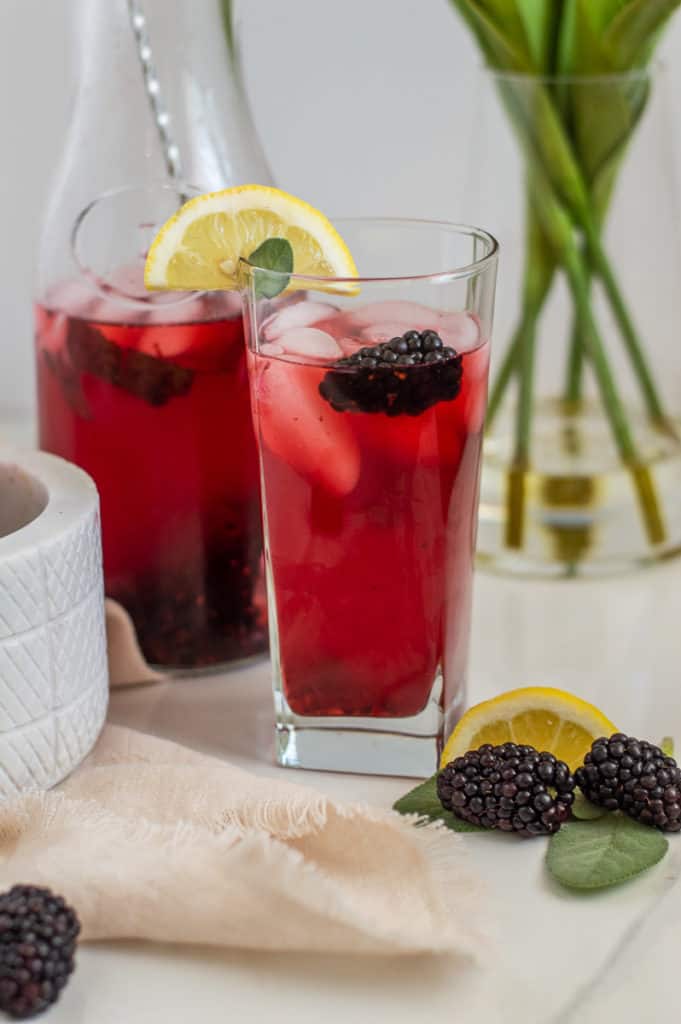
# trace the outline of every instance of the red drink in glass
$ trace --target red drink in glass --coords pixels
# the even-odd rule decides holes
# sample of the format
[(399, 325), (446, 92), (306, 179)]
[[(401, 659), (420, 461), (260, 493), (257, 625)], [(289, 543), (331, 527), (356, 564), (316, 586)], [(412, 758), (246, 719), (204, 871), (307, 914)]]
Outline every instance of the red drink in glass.
[[(350, 316), (335, 313), (267, 343), (253, 357), (252, 376), (261, 446), (270, 561), (276, 605), (281, 685), (289, 709), (301, 716), (411, 717), (423, 711), (448, 658), (465, 659), (475, 527), (480, 445), (486, 397), (489, 345), (479, 337), (476, 321), (462, 313), (448, 319), (452, 328), (467, 332), (472, 347), (460, 354), (461, 384), (456, 399), (438, 401), (416, 415), (336, 410), (322, 394), (330, 360), (299, 357), (295, 351), (300, 339), (313, 345), (322, 337), (309, 332), (319, 331), (338, 342), (342, 355), (386, 341), (385, 329), (374, 337), (370, 327), (359, 329), (361, 311)], [(426, 375), (428, 367), (409, 367), (404, 373)], [(349, 376), (359, 371), (350, 366), (339, 372)], [(293, 351), (287, 350), (287, 338), (293, 338)]]
[[(485, 411), (497, 251), (495, 239), (480, 229), (447, 223), (358, 217), (335, 223), (360, 269), (359, 277), (318, 277), (249, 266), (240, 268), (251, 392), (260, 460), (275, 712), (276, 758), (284, 766), (423, 777), (435, 771), (445, 728), (450, 729), (464, 710), (482, 433)], [(274, 307), (268, 296), (302, 293), (302, 301)]]
[(132, 616), (143, 652), (150, 663), (173, 668), (201, 668), (250, 656), (266, 649), (266, 608), (261, 576), (261, 540), (258, 469), (246, 373), (242, 321), (238, 297), (221, 294), (150, 303), (146, 308), (101, 296), (81, 281), (56, 287), (35, 310), (41, 447), (78, 464), (94, 477), (101, 497), (106, 594), (120, 602)]

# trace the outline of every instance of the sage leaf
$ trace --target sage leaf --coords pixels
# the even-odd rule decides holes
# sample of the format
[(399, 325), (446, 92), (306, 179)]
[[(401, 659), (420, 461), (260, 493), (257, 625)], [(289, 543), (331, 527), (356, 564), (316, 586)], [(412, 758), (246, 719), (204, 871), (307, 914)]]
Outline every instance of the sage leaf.
[(292, 246), (287, 239), (275, 237), (267, 239), (251, 253), (248, 261), (251, 265), (264, 271), (271, 271), (275, 273), (258, 273), (255, 277), (255, 290), (258, 297), (272, 298), (281, 293), (288, 285), (293, 268), (294, 259)]
[(567, 823), (549, 842), (546, 860), (548, 870), (559, 883), (571, 889), (596, 890), (614, 886), (634, 877), (658, 863), (665, 855), (669, 844), (659, 831), (641, 824), (619, 813), (610, 813), (594, 821), (575, 821)]
[(664, 754), (668, 757), (674, 757), (674, 746), (675, 746), (673, 737), (667, 736), (661, 740), (660, 744), (660, 748)]
[(453, 813), (444, 809), (438, 797), (436, 786), (437, 775), (435, 775), (406, 794), (395, 803), (393, 809), (403, 815), (412, 814), (418, 814), (424, 819), (442, 821), (448, 828), (458, 832), (480, 832), (486, 830), (456, 817)]
[(572, 806), (571, 811), (573, 817), (582, 820), (588, 821), (598, 819), (607, 813), (605, 809), (598, 806), (587, 799), (581, 791), (577, 790), (575, 794), (575, 799)]

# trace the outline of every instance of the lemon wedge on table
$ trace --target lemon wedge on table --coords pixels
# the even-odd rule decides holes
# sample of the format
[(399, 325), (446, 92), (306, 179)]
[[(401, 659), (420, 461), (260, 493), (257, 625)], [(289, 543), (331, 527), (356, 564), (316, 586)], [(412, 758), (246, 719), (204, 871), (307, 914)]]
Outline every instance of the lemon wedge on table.
[(594, 739), (614, 734), (618, 729), (598, 708), (566, 691), (545, 687), (529, 687), (510, 691), (472, 707), (463, 716), (448, 739), (441, 757), (441, 768), (463, 754), (484, 744), (498, 745), (508, 742), (531, 745), (540, 751), (549, 751), (558, 759), (566, 762), (572, 771), (581, 764)]
[[(145, 267), (145, 286), (151, 290), (235, 290), (238, 286), (237, 277), (240, 259), (247, 260), (264, 242), (274, 238), (287, 239), (293, 252), (293, 273), (323, 277), (353, 278), (357, 276), (357, 269), (346, 244), (328, 219), (311, 205), (278, 189), (257, 185), (246, 185), (202, 195), (188, 201), (159, 230), (149, 250)], [(330, 285), (328, 290), (353, 294), (358, 290), (356, 285)]]

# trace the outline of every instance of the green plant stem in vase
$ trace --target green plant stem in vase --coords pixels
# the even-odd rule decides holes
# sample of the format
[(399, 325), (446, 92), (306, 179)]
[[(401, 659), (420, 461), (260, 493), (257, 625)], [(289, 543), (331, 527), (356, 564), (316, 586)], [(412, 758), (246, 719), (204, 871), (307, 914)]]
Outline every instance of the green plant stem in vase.
[[(479, 44), (487, 66), (496, 76), (497, 94), (519, 145), (525, 167), (526, 197), (525, 264), (520, 317), (501, 365), (492, 381), (488, 417), (489, 433), (511, 388), (516, 397), (511, 453), (508, 465), (504, 521), (505, 547), (522, 551), (526, 538), (528, 487), (534, 486), (533, 446), (537, 396), (537, 362), (541, 352), (540, 324), (555, 283), (560, 279), (567, 288), (572, 311), (566, 330), (567, 350), (561, 400), (565, 452), (576, 459), (580, 451), (580, 417), (585, 410), (587, 384), (592, 383), (615, 448), (635, 494), (645, 538), (651, 551), (660, 550), (670, 539), (664, 505), (650, 460), (642, 449), (625, 395), (621, 363), (628, 369), (651, 430), (678, 442), (678, 429), (666, 404), (651, 356), (626, 301), (625, 290), (602, 237), (623, 163), (651, 94), (648, 65), (663, 28), (681, 0), (452, 0)], [(564, 478), (555, 486), (561, 502), (567, 493), (594, 494), (579, 476), (566, 488)], [(611, 339), (600, 322), (605, 313), (616, 337)], [(550, 486), (543, 491), (550, 502)]]

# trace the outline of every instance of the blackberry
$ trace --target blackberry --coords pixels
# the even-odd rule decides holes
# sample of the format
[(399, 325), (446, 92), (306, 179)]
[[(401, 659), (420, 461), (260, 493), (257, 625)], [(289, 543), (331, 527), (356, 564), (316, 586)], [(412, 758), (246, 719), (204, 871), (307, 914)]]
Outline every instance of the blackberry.
[(555, 833), (567, 818), (574, 799), (575, 782), (567, 765), (547, 752), (540, 753), (530, 745), (518, 745), (509, 742), (498, 746), (486, 744), (455, 759), (440, 772), (437, 779), (437, 792), (443, 807), (468, 822), (491, 829), (499, 829), (525, 836), (547, 835)]
[(18, 1019), (30, 1018), (46, 1009), (57, 1000), (74, 968), (74, 954), (80, 926), (77, 916), (64, 900), (47, 889), (23, 885), (17, 885), (0, 896), (0, 1010)]
[(576, 782), (589, 801), (611, 811), (619, 810), (638, 821), (667, 832), (681, 832), (681, 772), (674, 758), (665, 755), (661, 749), (653, 744), (619, 733), (595, 740), (582, 766), (576, 771)]
[(460, 392), (463, 372), (462, 358), (455, 350), (444, 345), (439, 335), (431, 330), (422, 332), (410, 330), (401, 336), (382, 344), (364, 347), (352, 355), (338, 360), (325, 375), (319, 387), (320, 394), (338, 412), (384, 413), (390, 416), (404, 414), (417, 416), (440, 401), (452, 401)]

